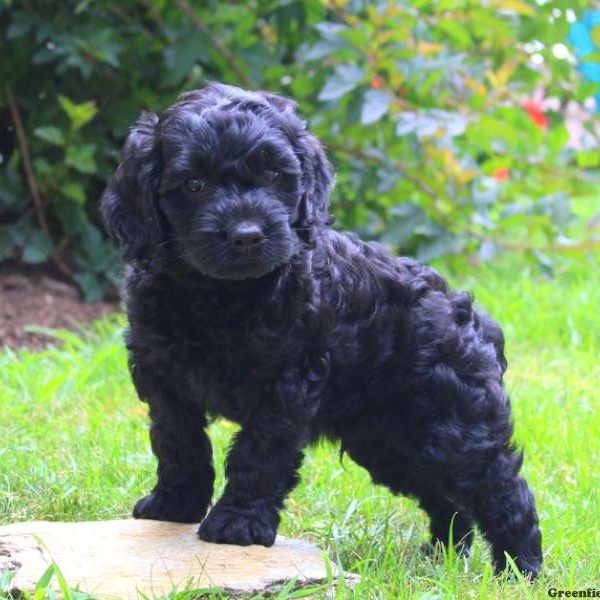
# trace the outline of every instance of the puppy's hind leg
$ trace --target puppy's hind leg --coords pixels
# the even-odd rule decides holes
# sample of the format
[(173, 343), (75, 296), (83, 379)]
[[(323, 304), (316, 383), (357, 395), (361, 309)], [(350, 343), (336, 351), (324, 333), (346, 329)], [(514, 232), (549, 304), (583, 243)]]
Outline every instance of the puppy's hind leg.
[(542, 561), (541, 538), (533, 496), (524, 479), (518, 475), (522, 461), (521, 455), (515, 452), (510, 441), (512, 430), (510, 418), (510, 406), (500, 382), (491, 379), (485, 382), (461, 378), (451, 367), (438, 365), (429, 381), (430, 401), (436, 408), (437, 418), (423, 434), (424, 442), (417, 460), (434, 474), (446, 496), (454, 499), (472, 515), (486, 539), (490, 542), (496, 571), (500, 573), (506, 566), (506, 553), (510, 556), (524, 575), (533, 578), (539, 573)]
[(498, 573), (506, 568), (506, 554), (512, 557), (516, 565), (523, 574), (532, 578), (539, 573), (542, 561), (541, 538), (533, 495), (524, 478), (518, 475), (522, 460), (522, 456), (507, 448), (488, 466), (485, 477), (479, 483), (474, 497), (473, 506), (476, 519), (484, 536), (491, 544), (495, 568)]
[(414, 494), (418, 499), (421, 506), (430, 517), (430, 532), (431, 536), (429, 542), (424, 548), (428, 552), (433, 551), (438, 543), (448, 548), (452, 544), (458, 556), (469, 556), (473, 539), (474, 522), (467, 513), (458, 509), (453, 503), (443, 496), (440, 490), (426, 489), (418, 493)]
[(409, 467), (410, 458), (397, 455), (392, 449), (380, 444), (364, 441), (360, 443), (354, 442), (344, 442), (344, 448), (355, 462), (367, 469), (374, 483), (386, 486), (395, 494), (407, 495), (417, 499), (421, 507), (427, 514), (430, 520), (430, 541), (424, 545), (424, 551), (431, 552), (439, 542), (447, 547), (452, 543), (458, 555), (469, 555), (473, 537), (473, 520), (442, 494), (442, 490), (435, 486), (435, 479), (420, 471)]

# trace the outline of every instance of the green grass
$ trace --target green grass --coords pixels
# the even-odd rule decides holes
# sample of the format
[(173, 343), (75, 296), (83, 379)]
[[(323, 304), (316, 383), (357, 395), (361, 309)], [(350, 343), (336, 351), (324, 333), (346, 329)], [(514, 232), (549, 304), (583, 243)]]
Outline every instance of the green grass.
[[(309, 451), (302, 470), (302, 482), (289, 498), (280, 533), (312, 539), (344, 568), (363, 576), (355, 592), (340, 590), (339, 597), (396, 599), (400, 598), (545, 598), (549, 587), (581, 589), (600, 585), (599, 433), (600, 333), (600, 265), (592, 260), (570, 263), (550, 280), (514, 261), (450, 277), (456, 285), (473, 290), (479, 303), (504, 325), (509, 363), (507, 382), (513, 401), (517, 441), (526, 448), (524, 472), (537, 496), (545, 551), (544, 575), (533, 585), (492, 577), (488, 551), (478, 535), (469, 561), (451, 556), (435, 560), (420, 555), (419, 546), (426, 535), (426, 518), (412, 500), (392, 497), (385, 489), (373, 486), (366, 473), (346, 458), (341, 465), (335, 447), (323, 444)], [(147, 438), (145, 405), (137, 401), (128, 376), (121, 337), (123, 320), (115, 318), (98, 323), (84, 338), (64, 332), (64, 347), (39, 353), (4, 351), (0, 356), (0, 522), (35, 519), (76, 520), (127, 517), (135, 500), (153, 485), (155, 465)], [(216, 462), (220, 468), (233, 426), (223, 421), (210, 427), (216, 449)], [(223, 483), (219, 472), (218, 490)]]

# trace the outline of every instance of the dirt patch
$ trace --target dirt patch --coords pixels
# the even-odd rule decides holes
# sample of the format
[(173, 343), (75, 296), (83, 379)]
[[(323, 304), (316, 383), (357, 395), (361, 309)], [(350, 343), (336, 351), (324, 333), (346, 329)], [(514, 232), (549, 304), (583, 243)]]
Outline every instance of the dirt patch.
[(117, 301), (89, 303), (83, 302), (77, 288), (57, 278), (50, 270), (40, 267), (30, 267), (3, 265), (0, 268), (0, 347), (41, 349), (50, 344), (57, 344), (56, 339), (39, 333), (27, 332), (26, 328), (33, 325), (54, 328), (81, 329), (84, 325), (119, 309)]

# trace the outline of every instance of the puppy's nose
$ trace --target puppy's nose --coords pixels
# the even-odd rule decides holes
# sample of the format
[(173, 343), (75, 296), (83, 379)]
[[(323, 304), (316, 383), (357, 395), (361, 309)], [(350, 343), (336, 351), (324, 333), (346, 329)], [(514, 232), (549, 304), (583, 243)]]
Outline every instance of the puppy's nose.
[(244, 252), (250, 251), (258, 247), (265, 237), (262, 227), (257, 223), (253, 221), (244, 221), (235, 225), (229, 233), (228, 237), (233, 246), (238, 250)]

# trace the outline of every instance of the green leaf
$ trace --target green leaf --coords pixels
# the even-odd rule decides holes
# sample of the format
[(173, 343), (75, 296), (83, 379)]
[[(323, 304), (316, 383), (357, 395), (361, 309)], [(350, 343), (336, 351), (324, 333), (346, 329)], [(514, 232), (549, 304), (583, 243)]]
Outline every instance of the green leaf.
[(591, 62), (600, 62), (600, 51), (596, 51), (579, 58), (580, 61), (584, 63)]
[(3, 230), (0, 230), (1, 234), (10, 238), (15, 245), (22, 247), (26, 245), (27, 240), (31, 238), (36, 231), (30, 217), (28, 217), (16, 224), (4, 226)]
[(26, 13), (22, 11), (15, 12), (10, 24), (6, 31), (6, 39), (12, 39), (20, 37), (26, 34), (32, 27), (35, 24), (35, 20)]
[(326, 81), (325, 85), (320, 92), (318, 96), (319, 100), (324, 101), (335, 100), (352, 90), (365, 78), (365, 70), (355, 65), (339, 65), (336, 69), (334, 74)]
[(393, 97), (391, 94), (383, 90), (370, 89), (364, 94), (361, 115), (361, 124), (371, 124), (381, 119), (388, 111)]
[(94, 158), (94, 154), (96, 147), (94, 144), (83, 144), (85, 145), (71, 146), (66, 148), (65, 164), (74, 168), (78, 171), (85, 174), (92, 174), (96, 172), (96, 164)]
[(541, 270), (548, 276), (552, 276), (554, 272), (555, 264), (554, 260), (549, 256), (543, 252), (538, 250), (534, 250), (533, 253), (538, 263)]
[(576, 158), (577, 166), (582, 169), (593, 168), (598, 164), (598, 151), (594, 148), (595, 149), (576, 151)]
[(552, 194), (540, 199), (540, 203), (546, 203), (548, 207), (550, 216), (554, 224), (559, 228), (563, 228), (571, 222), (574, 215), (571, 206), (570, 200), (566, 193), (562, 192), (557, 192), (559, 193)]
[[(11, 226), (0, 226), (0, 261), (2, 261), (13, 257), (15, 250), (15, 243), (10, 234), (9, 230)], [(0, 591), (3, 589), (0, 583)]]
[(61, 191), (63, 195), (74, 202), (78, 204), (84, 205), (86, 201), (86, 196), (85, 191), (83, 187), (80, 183), (70, 181), (66, 183), (61, 187)]
[(410, 203), (404, 203), (393, 207), (390, 212), (393, 217), (386, 232), (381, 237), (381, 241), (397, 248), (402, 246), (415, 236), (415, 230), (424, 225), (427, 218), (420, 206)]
[(395, 132), (397, 136), (402, 137), (414, 132), (417, 125), (417, 122), (415, 113), (409, 112), (403, 112), (398, 115), (399, 119), (396, 125)]
[(14, 578), (16, 574), (16, 571), (13, 570), (9, 571), (5, 571), (0, 574), (0, 593), (9, 593), (11, 588), (11, 583)]
[(303, 47), (298, 51), (298, 56), (301, 60), (308, 61), (312, 61), (327, 57), (335, 53), (342, 46), (333, 42), (325, 40), (321, 40), (309, 47)]
[(462, 135), (466, 129), (469, 121), (465, 116), (457, 112), (453, 112), (437, 109), (433, 109), (427, 112), (428, 116), (438, 122), (439, 128), (444, 130), (451, 137)]
[(470, 34), (463, 24), (457, 20), (440, 20), (436, 25), (438, 29), (443, 31), (448, 34), (451, 39), (461, 48), (467, 47), (472, 43)]
[(52, 240), (50, 238), (44, 231), (34, 231), (28, 239), (22, 255), (22, 259), (24, 262), (34, 264), (46, 261), (51, 255), (53, 248)]
[(81, 231), (81, 247), (76, 256), (77, 260), (88, 270), (97, 270), (101, 269), (106, 261), (109, 254), (107, 251), (107, 243), (103, 238), (98, 228), (91, 224), (86, 224)]
[(502, 247), (492, 241), (484, 240), (481, 244), (478, 250), (477, 255), (478, 259), (483, 262), (487, 262), (495, 257), (502, 251)]
[(498, 9), (502, 10), (511, 11), (521, 15), (530, 16), (534, 16), (536, 8), (528, 3), (524, 1), (518, 0), (497, 0), (491, 5)]
[[(396, 126), (395, 132), (397, 136), (403, 136), (413, 132), (420, 138), (431, 136), (439, 129), (444, 128), (445, 121), (438, 115), (424, 111), (419, 113), (409, 112), (400, 113), (398, 122)], [(457, 132), (462, 130), (460, 128), (456, 128)], [(439, 114), (445, 111), (438, 111)]]
[(164, 53), (165, 64), (167, 69), (163, 81), (165, 85), (179, 85), (191, 72), (193, 67), (199, 62), (205, 63), (210, 63), (210, 45), (206, 37), (203, 33), (194, 31), (194, 32), (174, 42), (165, 48)]
[(417, 135), (419, 138), (428, 137), (436, 133), (440, 126), (439, 121), (431, 117), (426, 114), (422, 114), (416, 116), (416, 126), (415, 130)]
[(74, 13), (76, 15), (78, 15), (86, 11), (90, 5), (91, 3), (92, 5), (93, 0), (81, 0), (75, 8)]
[(36, 158), (33, 162), (34, 169), (37, 174), (46, 178), (50, 178), (56, 168), (46, 160), (42, 158)]
[(428, 262), (445, 254), (450, 254), (455, 253), (460, 250), (461, 244), (460, 240), (456, 237), (448, 233), (443, 233), (437, 237), (421, 242), (417, 249), (417, 258), (419, 261)]
[(49, 125), (45, 126), (40, 126), (34, 130), (34, 135), (39, 138), (51, 144), (59, 146), (63, 146), (65, 143), (65, 139), (62, 131), (57, 127)]
[(86, 302), (94, 302), (100, 300), (103, 296), (106, 290), (106, 285), (101, 282), (97, 276), (93, 273), (87, 272), (89, 273), (80, 273), (73, 276), (75, 280), (83, 292)]
[(41, 576), (36, 585), (33, 595), (33, 600), (43, 600), (49, 597), (51, 582), (55, 574), (56, 568), (55, 564), (53, 562)]
[(13, 214), (26, 208), (27, 204), (27, 194), (25, 190), (25, 182), (21, 176), (20, 172), (15, 169), (7, 167), (2, 170), (2, 176), (0, 176), (0, 214), (6, 215)]
[(347, 26), (339, 23), (333, 23), (328, 21), (324, 21), (315, 25), (315, 29), (317, 29), (323, 38), (330, 41), (334, 41), (339, 40), (340, 34), (351, 29)]
[(371, 38), (371, 34), (366, 27), (360, 28), (355, 27), (341, 32), (341, 37), (349, 42), (353, 45), (358, 48), (363, 48), (368, 46), (370, 42)]
[(39, 65), (46, 64), (53, 61), (59, 57), (56, 51), (45, 47), (43, 47), (36, 52), (31, 59), (31, 63), (35, 65)]
[(69, 118), (73, 130), (78, 130), (94, 118), (93, 117), (97, 114), (97, 108), (94, 101), (89, 101), (77, 104), (65, 96), (59, 95), (58, 99), (61, 106)]

